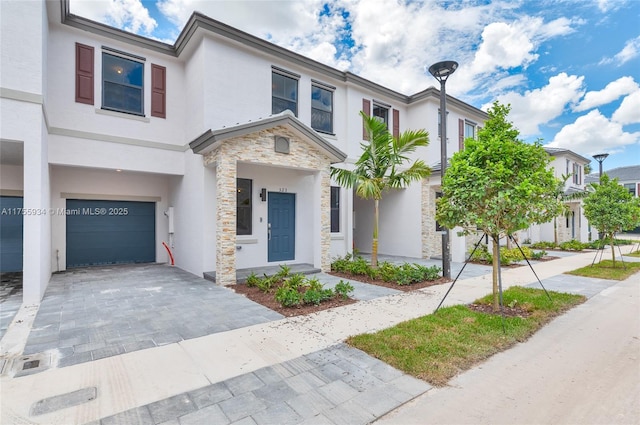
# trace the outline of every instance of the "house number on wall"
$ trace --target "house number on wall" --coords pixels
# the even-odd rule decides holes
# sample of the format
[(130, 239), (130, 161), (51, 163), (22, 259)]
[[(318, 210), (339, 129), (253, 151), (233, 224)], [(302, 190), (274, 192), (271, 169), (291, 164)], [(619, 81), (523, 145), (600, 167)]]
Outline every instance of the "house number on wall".
[(284, 193), (288, 192), (288, 189), (286, 188), (281, 188), (283, 187), (279, 188), (279, 192)]

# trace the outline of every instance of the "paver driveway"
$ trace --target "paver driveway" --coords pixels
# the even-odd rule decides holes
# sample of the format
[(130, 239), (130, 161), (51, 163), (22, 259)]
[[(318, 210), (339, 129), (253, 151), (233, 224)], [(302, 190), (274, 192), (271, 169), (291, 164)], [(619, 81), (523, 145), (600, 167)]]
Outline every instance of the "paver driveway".
[(54, 275), (46, 291), (24, 350), (25, 355), (54, 350), (58, 368), (70, 365), (180, 341), (279, 319), (283, 316), (249, 300), (227, 288), (221, 287), (175, 267), (157, 264), (94, 267), (77, 269)]

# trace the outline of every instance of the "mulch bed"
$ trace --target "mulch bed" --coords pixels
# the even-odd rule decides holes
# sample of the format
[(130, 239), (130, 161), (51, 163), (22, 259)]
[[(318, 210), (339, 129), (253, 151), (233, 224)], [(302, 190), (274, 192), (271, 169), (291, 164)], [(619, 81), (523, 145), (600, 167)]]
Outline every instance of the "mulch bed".
[(387, 282), (378, 279), (374, 280), (365, 275), (353, 275), (349, 273), (345, 273), (333, 271), (327, 274), (339, 277), (352, 280), (398, 290), (405, 292), (409, 292), (414, 290), (451, 282), (451, 279), (441, 278), (436, 280), (419, 282), (406, 285), (399, 285), (394, 282)]
[(511, 307), (505, 305), (500, 309), (496, 312), (493, 311), (492, 305), (484, 304), (477, 304), (473, 303), (466, 306), (470, 309), (477, 312), (499, 316), (501, 316), (503, 313), (505, 317), (518, 317), (525, 318), (531, 315), (529, 312), (517, 306)]
[(323, 302), (319, 305), (302, 304), (295, 307), (284, 307), (275, 300), (275, 289), (271, 292), (266, 293), (255, 287), (250, 287), (245, 284), (237, 284), (230, 287), (236, 292), (244, 295), (253, 301), (279, 313), (286, 317), (290, 317), (308, 314), (336, 307), (352, 304), (358, 301), (351, 298), (343, 299), (339, 297)]

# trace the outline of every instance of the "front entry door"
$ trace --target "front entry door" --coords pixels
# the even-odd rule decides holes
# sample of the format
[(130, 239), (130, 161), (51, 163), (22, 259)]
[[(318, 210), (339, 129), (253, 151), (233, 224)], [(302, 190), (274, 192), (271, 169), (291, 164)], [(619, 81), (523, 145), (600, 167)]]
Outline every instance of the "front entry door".
[(295, 194), (273, 192), (269, 192), (268, 201), (268, 262), (294, 260), (295, 254)]

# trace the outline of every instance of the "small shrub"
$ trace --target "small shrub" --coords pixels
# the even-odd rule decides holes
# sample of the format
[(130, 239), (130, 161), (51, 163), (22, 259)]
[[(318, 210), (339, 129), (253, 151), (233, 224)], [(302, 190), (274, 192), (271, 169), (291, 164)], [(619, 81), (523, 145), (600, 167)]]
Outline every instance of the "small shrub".
[(354, 288), (349, 282), (346, 282), (342, 280), (340, 280), (340, 282), (336, 284), (335, 288), (334, 289), (335, 294), (343, 299), (347, 299), (350, 295), (353, 292)]
[(584, 244), (581, 242), (576, 240), (573, 240), (565, 242), (559, 244), (560, 249), (567, 251), (580, 251), (584, 250), (587, 246), (589, 244)]
[(386, 282), (390, 282), (395, 280), (395, 278), (397, 271), (397, 266), (385, 261), (384, 261), (379, 264), (378, 270), (378, 274), (379, 278)]
[(291, 268), (289, 266), (285, 265), (280, 265), (280, 269), (278, 272), (274, 277), (278, 278), (276, 279), (278, 280), (282, 280), (286, 278), (290, 275)]
[(321, 302), (329, 300), (334, 297), (334, 292), (330, 289), (319, 289), (321, 290), (313, 289), (309, 289), (304, 292), (302, 297), (302, 301), (307, 304), (319, 305)]
[(361, 257), (356, 257), (358, 258), (353, 259), (349, 265), (348, 270), (351, 273), (357, 275), (366, 275), (368, 276), (371, 272), (371, 267), (369, 263), (365, 259)]
[(260, 279), (256, 274), (252, 272), (247, 278), (246, 283), (247, 286), (250, 287), (256, 287), (258, 284), (260, 280)]
[(331, 265), (331, 270), (336, 272), (340, 272), (343, 273), (348, 272), (352, 257), (351, 254), (347, 254), (343, 257), (339, 257), (334, 260)]
[(487, 245), (481, 244), (475, 251), (470, 259), (470, 261), (474, 262), (487, 263), (492, 263), (492, 255), (489, 253)]
[(431, 267), (419, 265), (420, 264), (414, 264), (420, 273), (420, 281), (431, 281), (439, 279), (441, 277), (442, 269), (437, 266), (431, 266)]
[(545, 250), (541, 250), (539, 251), (532, 251), (530, 259), (539, 260), (543, 258), (543, 257), (547, 255), (547, 253)]
[(541, 242), (537, 242), (530, 245), (530, 248), (535, 249), (556, 249), (557, 245), (553, 242), (539, 241)]
[(306, 279), (303, 274), (298, 273), (290, 276), (283, 281), (283, 286), (287, 286), (293, 288), (293, 289), (297, 289), (305, 285), (306, 283)]
[(305, 285), (308, 289), (309, 290), (321, 290), (325, 287), (324, 286), (317, 278), (313, 278), (311, 279), (307, 279), (305, 283)]
[(278, 283), (278, 279), (274, 276), (269, 277), (265, 274), (263, 278), (259, 279), (256, 285), (262, 292), (271, 292), (272, 288), (277, 281)]
[(302, 300), (302, 294), (295, 288), (285, 285), (283, 285), (276, 290), (275, 299), (278, 302), (284, 307), (292, 307), (296, 306), (300, 304)]

